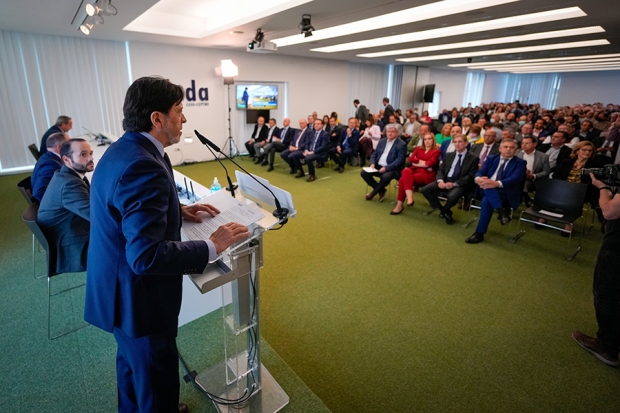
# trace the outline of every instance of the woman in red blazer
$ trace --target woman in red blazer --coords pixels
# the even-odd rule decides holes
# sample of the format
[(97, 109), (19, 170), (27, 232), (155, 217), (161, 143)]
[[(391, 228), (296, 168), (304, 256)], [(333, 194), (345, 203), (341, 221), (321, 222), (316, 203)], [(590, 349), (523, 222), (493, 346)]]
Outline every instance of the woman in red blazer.
[(436, 180), (436, 173), (439, 163), (440, 151), (437, 145), (434, 135), (429, 133), (423, 136), (422, 146), (416, 147), (406, 162), (406, 167), (403, 169), (399, 183), (397, 199), (397, 203), (394, 209), (390, 214), (393, 215), (399, 215), (404, 209), (404, 202), (406, 197), (408, 206), (413, 206), (414, 202), (413, 195), (414, 186), (423, 186)]

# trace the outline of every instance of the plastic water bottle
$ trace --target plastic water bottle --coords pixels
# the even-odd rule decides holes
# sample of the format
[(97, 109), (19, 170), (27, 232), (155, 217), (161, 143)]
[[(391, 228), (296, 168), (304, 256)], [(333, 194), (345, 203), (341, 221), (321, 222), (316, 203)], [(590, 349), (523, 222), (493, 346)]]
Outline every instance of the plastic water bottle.
[(221, 189), (222, 187), (220, 183), (218, 181), (217, 177), (215, 177), (213, 182), (210, 188), (211, 192), (212, 193), (213, 193)]

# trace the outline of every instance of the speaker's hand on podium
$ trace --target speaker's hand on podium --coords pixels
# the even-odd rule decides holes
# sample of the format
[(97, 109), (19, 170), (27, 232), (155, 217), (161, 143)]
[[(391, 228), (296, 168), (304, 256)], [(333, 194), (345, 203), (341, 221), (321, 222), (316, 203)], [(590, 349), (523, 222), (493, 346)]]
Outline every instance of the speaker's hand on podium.
[(230, 222), (219, 227), (209, 238), (212, 241), (216, 248), (216, 253), (219, 254), (233, 244), (248, 237), (250, 234), (247, 227), (238, 223)]
[(188, 206), (182, 206), (182, 215), (184, 219), (190, 221), (199, 223), (203, 220), (198, 216), (198, 212), (205, 212), (213, 217), (221, 212), (218, 209), (208, 204), (195, 204)]

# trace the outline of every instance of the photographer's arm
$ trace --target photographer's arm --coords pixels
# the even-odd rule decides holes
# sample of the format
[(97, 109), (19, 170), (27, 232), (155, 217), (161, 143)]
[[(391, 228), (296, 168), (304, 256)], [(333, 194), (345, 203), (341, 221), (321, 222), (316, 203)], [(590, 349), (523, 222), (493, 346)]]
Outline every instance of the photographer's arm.
[(601, 181), (596, 179), (593, 174), (589, 174), (592, 180), (592, 184), (600, 190), (599, 201), (599, 205), (602, 211), (603, 215), (605, 219), (610, 220), (620, 219), (620, 196), (615, 196), (610, 188), (606, 184)]

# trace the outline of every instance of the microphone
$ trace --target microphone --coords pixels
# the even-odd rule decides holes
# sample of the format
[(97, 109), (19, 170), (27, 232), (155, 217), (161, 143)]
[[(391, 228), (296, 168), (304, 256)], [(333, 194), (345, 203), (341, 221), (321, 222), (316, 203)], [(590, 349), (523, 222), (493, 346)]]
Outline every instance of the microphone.
[(288, 220), (287, 216), (289, 212), (288, 208), (283, 208), (280, 203), (278, 199), (272, 191), (272, 190), (265, 185), (257, 179), (253, 175), (240, 165), (231, 158), (221, 151), (219, 147), (202, 135), (196, 130), (194, 131), (199, 140), (205, 145), (211, 148), (221, 154), (230, 161), (246, 173), (253, 179), (262, 186), (269, 191), (273, 197), (275, 201), (276, 209), (273, 213), (273, 216), (279, 219), (281, 225), (284, 225)]
[(211, 148), (212, 146), (216, 151), (221, 153), (220, 149), (212, 143), (205, 137), (196, 130), (194, 131), (198, 138), (209, 150), (214, 156), (225, 170), (226, 175), (229, 186), (225, 188), (231, 192), (232, 197), (235, 198), (234, 190), (239, 186), (233, 184), (230, 177), (227, 169), (216, 154), (215, 154)]

